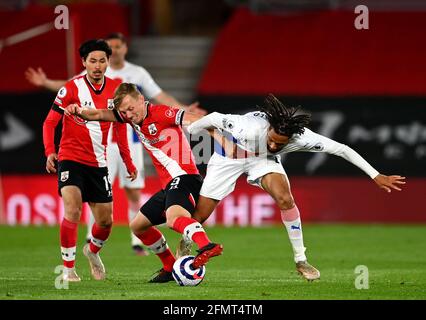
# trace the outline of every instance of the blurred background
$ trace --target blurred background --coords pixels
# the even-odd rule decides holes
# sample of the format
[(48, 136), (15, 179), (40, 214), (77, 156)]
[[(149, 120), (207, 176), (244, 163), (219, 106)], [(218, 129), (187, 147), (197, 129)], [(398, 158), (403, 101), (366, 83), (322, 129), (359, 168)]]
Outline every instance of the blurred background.
[[(407, 184), (402, 192), (385, 193), (364, 173), (343, 159), (325, 154), (293, 153), (286, 156), (283, 161), (304, 222), (426, 223), (426, 206), (422, 200), (426, 192), (426, 44), (426, 2), (419, 0), (390, 0), (362, 1), (369, 8), (369, 29), (359, 30), (355, 28), (357, 1), (331, 0), (198, 0), (22, 1), (2, 0), (0, 6), (0, 223), (11, 225), (56, 225), (64, 215), (61, 200), (57, 195), (56, 176), (46, 174), (42, 138), (42, 124), (52, 104), (55, 93), (35, 87), (26, 81), (24, 73), (28, 67), (42, 67), (51, 79), (67, 79), (80, 72), (82, 67), (77, 51), (80, 43), (91, 38), (101, 38), (112, 32), (121, 32), (128, 37), (130, 50), (127, 60), (146, 68), (161, 87), (184, 103), (199, 101), (208, 112), (243, 113), (254, 110), (268, 93), (273, 93), (288, 105), (300, 105), (313, 114), (312, 130), (353, 147), (382, 174), (399, 174), (407, 177)], [(243, 177), (234, 192), (224, 200), (210, 219), (209, 224), (256, 226), (281, 222), (280, 215), (271, 198), (261, 190), (247, 185)], [(127, 223), (127, 201), (122, 191), (115, 184), (114, 223)], [(57, 30), (54, 26), (56, 5), (67, 5), (71, 23), (69, 30)], [(145, 155), (147, 184), (143, 193), (145, 200), (160, 188), (151, 164)], [(87, 220), (87, 207), (82, 220)]]

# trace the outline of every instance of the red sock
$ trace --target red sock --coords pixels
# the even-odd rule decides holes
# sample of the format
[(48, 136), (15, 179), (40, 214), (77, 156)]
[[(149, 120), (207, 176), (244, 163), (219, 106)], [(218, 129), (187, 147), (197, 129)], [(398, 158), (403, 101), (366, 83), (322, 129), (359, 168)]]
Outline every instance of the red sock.
[(173, 225), (173, 230), (174, 230), (188, 237), (197, 244), (200, 249), (210, 243), (210, 241), (201, 224), (192, 218), (186, 217), (178, 217), (175, 221)]
[(162, 233), (158, 229), (154, 227), (150, 227), (145, 231), (141, 234), (135, 234), (141, 240), (143, 244), (150, 248), (160, 259), (163, 265), (163, 269), (166, 271), (171, 272), (173, 268), (173, 265), (176, 259), (168, 247), (167, 243)]
[(101, 249), (103, 247), (104, 243), (108, 238), (111, 232), (112, 226), (111, 226), (104, 228), (100, 227), (97, 223), (94, 223), (92, 229), (92, 238), (90, 244), (90, 251), (94, 253), (98, 253)]
[(70, 221), (64, 218), (60, 226), (60, 234), (61, 252), (63, 261), (63, 265), (68, 268), (73, 268), (75, 264), (75, 260), (76, 248), (77, 238), (78, 224)]

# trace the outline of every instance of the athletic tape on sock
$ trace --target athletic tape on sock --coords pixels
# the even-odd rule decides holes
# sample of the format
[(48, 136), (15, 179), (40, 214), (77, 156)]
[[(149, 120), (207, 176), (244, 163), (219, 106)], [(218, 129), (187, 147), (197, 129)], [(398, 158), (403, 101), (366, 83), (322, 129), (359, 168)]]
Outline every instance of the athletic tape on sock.
[(92, 237), (91, 242), (91, 243), (100, 248), (103, 247), (103, 246), (105, 242), (104, 240), (97, 239)]
[(75, 260), (76, 252), (76, 246), (68, 248), (62, 247), (61, 246), (61, 251), (62, 259), (65, 261), (73, 261)]
[(184, 230), (183, 235), (185, 242), (191, 241), (193, 236), (196, 232), (205, 232), (202, 226), (199, 222), (195, 222), (185, 227)]
[(154, 243), (150, 245), (148, 245), (148, 249), (149, 247), (155, 254), (159, 254), (165, 252), (168, 248), (168, 246), (166, 240), (164, 236), (161, 237), (161, 238)]

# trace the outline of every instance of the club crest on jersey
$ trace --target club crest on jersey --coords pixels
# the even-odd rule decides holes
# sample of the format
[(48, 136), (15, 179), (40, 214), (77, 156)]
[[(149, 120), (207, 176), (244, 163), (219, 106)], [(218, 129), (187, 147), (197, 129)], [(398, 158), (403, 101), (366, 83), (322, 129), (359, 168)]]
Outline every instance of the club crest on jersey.
[(152, 125), (151, 123), (148, 127), (148, 130), (151, 135), (155, 135), (158, 131), (154, 123)]
[(175, 114), (174, 110), (172, 108), (168, 109), (165, 113), (165, 115), (169, 118), (173, 118), (173, 117)]
[(324, 145), (322, 143), (318, 143), (311, 148), (312, 149), (316, 151), (322, 151), (324, 149)]
[(69, 176), (69, 171), (63, 171), (65, 172), (61, 172), (61, 182), (64, 182), (68, 180)]
[(108, 99), (107, 102), (107, 106), (108, 110), (113, 110), (114, 108), (114, 100), (112, 99)]
[(225, 117), (222, 121), (223, 123), (223, 127), (224, 127), (228, 130), (232, 131), (234, 128), (234, 122), (226, 118)]

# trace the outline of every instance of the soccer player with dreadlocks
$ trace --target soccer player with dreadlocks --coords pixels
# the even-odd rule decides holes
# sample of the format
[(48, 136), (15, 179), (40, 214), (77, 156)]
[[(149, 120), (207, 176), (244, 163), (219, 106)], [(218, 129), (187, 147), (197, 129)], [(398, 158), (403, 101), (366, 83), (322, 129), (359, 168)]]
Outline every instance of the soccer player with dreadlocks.
[[(306, 127), (310, 121), (310, 115), (302, 112), (297, 108), (284, 106), (274, 95), (270, 94), (257, 112), (253, 112), (242, 115), (222, 114), (214, 112), (194, 122), (187, 129), (192, 134), (197, 134), (200, 130), (218, 128), (229, 141), (222, 140), (222, 150), (213, 154), (208, 164), (206, 177), (202, 186), (196, 212), (192, 217), (202, 223), (208, 218), (220, 201), (234, 190), (236, 181), (241, 174), (247, 174), (247, 183), (260, 187), (270, 194), (281, 211), (282, 221), (287, 231), (293, 250), (297, 271), (308, 280), (319, 279), (320, 273), (317, 269), (308, 263), (303, 238), (300, 214), (291, 192), (288, 178), (281, 163), (280, 154), (292, 152), (324, 152), (342, 157), (362, 170), (373, 179), (378, 186), (390, 193), (392, 189), (400, 191), (405, 178), (397, 175), (390, 176), (382, 175), (376, 170), (354, 150), (345, 145), (313, 132)], [(181, 241), (178, 250), (178, 255), (190, 254), (190, 241)]]

